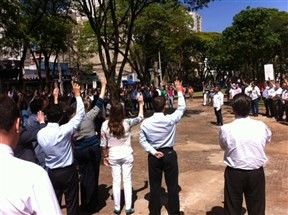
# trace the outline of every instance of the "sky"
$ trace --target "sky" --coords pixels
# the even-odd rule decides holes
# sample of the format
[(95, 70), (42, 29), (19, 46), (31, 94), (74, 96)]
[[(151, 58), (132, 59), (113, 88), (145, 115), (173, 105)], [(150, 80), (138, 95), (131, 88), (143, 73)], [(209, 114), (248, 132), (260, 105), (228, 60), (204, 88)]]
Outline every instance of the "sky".
[(233, 17), (241, 11), (246, 9), (247, 6), (250, 6), (250, 8), (255, 8), (259, 7), (266, 8), (275, 8), (280, 11), (284, 11), (288, 12), (288, 0), (216, 0), (208, 4), (208, 8), (204, 8), (195, 12), (202, 16), (202, 32), (217, 32), (222, 33), (227, 27), (231, 26), (233, 21)]

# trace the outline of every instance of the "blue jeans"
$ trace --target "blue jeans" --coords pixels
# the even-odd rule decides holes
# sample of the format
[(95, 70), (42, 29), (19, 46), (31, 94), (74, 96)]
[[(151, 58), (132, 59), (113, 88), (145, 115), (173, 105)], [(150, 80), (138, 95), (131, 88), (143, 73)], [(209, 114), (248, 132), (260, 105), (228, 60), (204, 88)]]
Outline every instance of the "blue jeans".
[(252, 113), (254, 116), (258, 116), (259, 110), (259, 98), (252, 100), (252, 104), (251, 102), (252, 108)]

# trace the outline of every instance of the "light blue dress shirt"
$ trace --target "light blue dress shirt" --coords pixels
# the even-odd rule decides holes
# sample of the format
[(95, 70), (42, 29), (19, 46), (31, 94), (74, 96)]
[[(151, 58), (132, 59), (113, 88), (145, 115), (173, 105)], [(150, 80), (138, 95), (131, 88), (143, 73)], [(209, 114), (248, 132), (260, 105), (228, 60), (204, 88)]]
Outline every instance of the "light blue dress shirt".
[(72, 165), (74, 159), (73, 154), (71, 143), (71, 139), (72, 135), (75, 131), (83, 119), (85, 114), (84, 105), (81, 97), (76, 97), (77, 104), (76, 113), (74, 117), (67, 123), (61, 126), (57, 123), (48, 123), (47, 126), (39, 131), (37, 136), (37, 140), (43, 151), (45, 155), (45, 159), (46, 165), (49, 169), (62, 168), (67, 166)]
[(144, 150), (148, 152), (153, 155), (157, 152), (157, 149), (161, 148), (170, 147), (174, 147), (175, 143), (176, 129), (176, 125), (180, 120), (186, 108), (185, 101), (182, 92), (177, 92), (178, 96), (178, 105), (177, 109), (173, 113), (169, 115), (165, 115), (161, 112), (157, 112), (153, 114), (150, 118), (145, 119), (141, 125), (140, 134), (140, 143)]

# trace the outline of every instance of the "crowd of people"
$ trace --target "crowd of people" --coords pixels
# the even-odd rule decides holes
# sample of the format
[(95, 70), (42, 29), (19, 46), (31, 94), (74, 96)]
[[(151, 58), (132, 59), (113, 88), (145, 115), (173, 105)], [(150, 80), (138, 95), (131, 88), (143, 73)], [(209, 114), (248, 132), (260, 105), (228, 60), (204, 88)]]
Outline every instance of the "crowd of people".
[[(121, 214), (121, 181), (123, 181), (126, 214), (131, 214), (135, 212), (132, 203), (132, 178), (131, 174), (134, 160), (131, 144), (131, 128), (141, 122), (139, 143), (148, 154), (147, 160), (150, 189), (149, 211), (151, 215), (161, 215), (161, 188), (163, 172), (168, 191), (168, 213), (175, 215), (184, 214), (180, 209), (178, 177), (179, 173), (177, 155), (174, 149), (175, 144), (176, 124), (181, 120), (186, 108), (185, 93), (192, 101), (194, 91), (192, 87), (185, 89), (180, 81), (161, 87), (134, 87), (122, 89), (119, 102), (111, 102), (109, 93), (106, 88), (106, 79), (102, 78), (100, 90), (83, 92), (77, 83), (72, 83), (72, 96), (60, 97), (59, 89), (56, 84), (51, 95), (35, 93), (30, 101), (21, 93), (10, 92), (6, 95), (0, 95), (0, 171), (4, 173), (4, 177), (0, 177), (0, 184), (5, 186), (0, 196), (0, 213), (9, 214), (60, 214), (63, 196), (68, 215), (78, 214), (82, 210), (92, 213), (99, 211), (99, 194), (98, 187), (100, 163), (111, 168), (113, 197), (114, 201), (114, 214)], [(220, 86), (213, 87), (211, 83), (203, 85), (204, 105), (212, 103), (220, 130), (220, 146), (225, 152), (225, 162), (227, 166), (225, 173), (225, 208), (226, 214), (240, 214), (242, 203), (242, 193), (251, 197), (246, 200), (249, 214), (265, 214), (265, 177), (263, 167), (267, 160), (264, 150), (265, 144), (271, 140), (271, 132), (264, 123), (250, 119), (248, 115), (259, 116), (259, 99), (267, 100), (267, 116), (282, 120), (285, 110), (287, 122), (288, 98), (287, 83), (283, 83), (281, 89), (280, 84), (270, 81), (264, 89), (257, 87), (254, 82), (248, 83), (244, 89), (236, 83), (231, 83), (228, 97), (235, 115), (235, 121), (229, 124), (223, 125), (223, 119), (221, 109), (224, 103), (224, 97)], [(177, 96), (178, 105), (172, 114), (164, 114), (165, 107), (174, 108), (174, 96)], [(17, 178), (23, 178), (23, 187), (13, 186)], [(153, 110), (153, 116), (144, 119), (144, 112), (149, 109)], [(250, 127), (257, 128), (257, 135), (251, 135)], [(16, 192), (14, 197), (10, 195), (11, 190)], [(237, 133), (240, 129), (242, 134)]]
[[(253, 81), (249, 82), (241, 81), (240, 80), (235, 83), (231, 82), (226, 90), (227, 98), (227, 102), (230, 104), (236, 94), (245, 94), (251, 98), (251, 106), (249, 115), (251, 116), (258, 117), (259, 113), (259, 103), (262, 99), (265, 109), (264, 116), (271, 118), (275, 118), (276, 121), (280, 122), (284, 121), (288, 122), (288, 90), (287, 86), (288, 82), (286, 79), (283, 79), (282, 86), (279, 81), (274, 82), (270, 80), (258, 85)], [(203, 82), (203, 106), (212, 105), (214, 108), (217, 121), (217, 125), (222, 126), (223, 122), (221, 108), (224, 104), (224, 96), (219, 85), (214, 86), (211, 82), (204, 84)]]

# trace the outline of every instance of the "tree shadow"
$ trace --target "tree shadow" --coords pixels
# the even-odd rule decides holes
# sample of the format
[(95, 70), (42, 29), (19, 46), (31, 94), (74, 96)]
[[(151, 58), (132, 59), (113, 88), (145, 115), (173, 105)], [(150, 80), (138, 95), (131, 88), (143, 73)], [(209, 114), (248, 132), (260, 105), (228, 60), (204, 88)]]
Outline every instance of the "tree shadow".
[[(224, 210), (224, 208), (220, 206), (214, 206), (211, 210), (206, 212), (206, 215), (225, 215)], [(242, 207), (241, 215), (244, 215), (246, 213), (246, 209)]]

